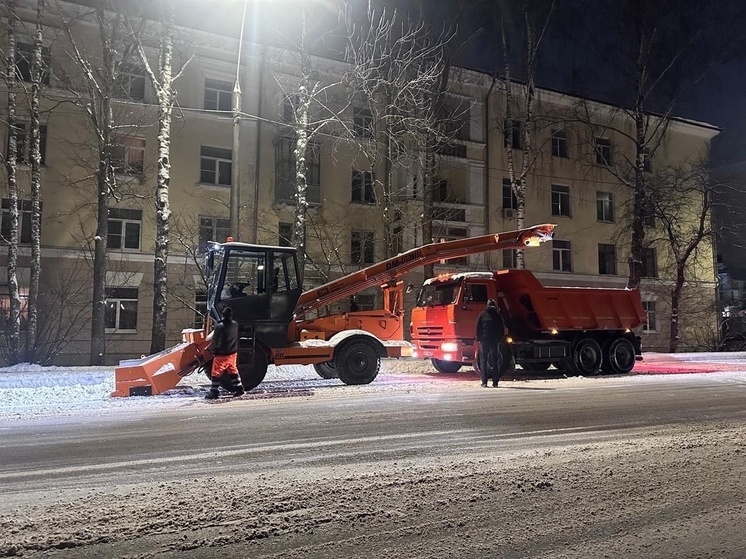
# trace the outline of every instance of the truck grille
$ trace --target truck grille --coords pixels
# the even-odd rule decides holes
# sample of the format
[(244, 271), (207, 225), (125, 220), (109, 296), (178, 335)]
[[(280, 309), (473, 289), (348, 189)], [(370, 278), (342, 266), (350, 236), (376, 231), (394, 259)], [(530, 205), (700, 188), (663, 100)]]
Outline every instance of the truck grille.
[(418, 337), (422, 338), (435, 337), (441, 337), (443, 334), (443, 326), (423, 326), (421, 327), (417, 327), (417, 333)]

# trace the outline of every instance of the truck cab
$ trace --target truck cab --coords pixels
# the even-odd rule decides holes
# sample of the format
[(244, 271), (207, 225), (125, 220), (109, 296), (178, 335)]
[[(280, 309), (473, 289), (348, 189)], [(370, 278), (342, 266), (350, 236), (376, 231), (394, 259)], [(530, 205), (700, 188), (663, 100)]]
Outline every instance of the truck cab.
[(477, 318), (486, 305), (488, 299), (500, 300), (493, 272), (477, 272), (442, 276), (427, 280), (419, 291), (416, 306), (412, 311), (411, 338), (415, 348), (415, 357), (431, 359), (436, 369), (442, 372), (457, 372), (462, 364), (472, 364), (476, 359), (475, 331)]

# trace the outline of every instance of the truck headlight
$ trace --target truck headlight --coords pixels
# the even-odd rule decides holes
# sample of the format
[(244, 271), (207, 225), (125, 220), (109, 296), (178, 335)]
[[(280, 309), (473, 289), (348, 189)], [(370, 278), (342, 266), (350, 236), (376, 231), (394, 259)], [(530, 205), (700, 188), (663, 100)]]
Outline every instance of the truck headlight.
[(459, 348), (458, 344), (454, 342), (443, 342), (441, 345), (441, 351), (446, 352), (456, 352), (460, 349)]

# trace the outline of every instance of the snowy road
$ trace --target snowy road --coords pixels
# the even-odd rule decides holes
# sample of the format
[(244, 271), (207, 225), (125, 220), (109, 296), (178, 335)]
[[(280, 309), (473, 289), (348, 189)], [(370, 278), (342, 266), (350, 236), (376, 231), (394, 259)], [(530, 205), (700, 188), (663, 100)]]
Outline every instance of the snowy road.
[[(0, 556), (103, 557), (566, 557), (743, 557), (746, 539), (746, 383), (744, 355), (649, 359), (656, 373), (709, 367), (710, 373), (636, 375), (625, 377), (516, 379), (497, 389), (480, 389), (472, 372), (441, 376), (409, 371), (401, 364), (391, 365), (372, 386), (350, 387), (316, 379), (300, 369), (268, 379), (266, 397), (208, 404), (190, 387), (178, 396), (112, 401), (91, 392), (101, 378), (90, 377), (74, 386), (73, 377), (94, 373), (69, 371), (64, 385), (49, 391), (58, 400), (49, 410), (18, 394), (21, 375), (41, 378), (24, 372), (0, 373), (0, 488)], [(68, 414), (60, 405), (77, 390), (81, 398)]]

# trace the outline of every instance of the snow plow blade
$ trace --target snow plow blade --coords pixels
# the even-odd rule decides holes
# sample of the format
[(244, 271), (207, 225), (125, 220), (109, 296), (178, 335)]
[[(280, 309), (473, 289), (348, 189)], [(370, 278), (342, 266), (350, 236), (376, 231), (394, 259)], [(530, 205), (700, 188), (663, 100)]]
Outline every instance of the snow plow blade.
[(146, 396), (160, 394), (176, 386), (181, 379), (192, 372), (205, 361), (207, 342), (204, 331), (195, 329), (182, 331), (183, 342), (156, 354), (138, 359), (120, 361), (119, 366), (115, 368), (115, 390), (111, 393), (111, 397)]

